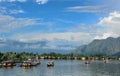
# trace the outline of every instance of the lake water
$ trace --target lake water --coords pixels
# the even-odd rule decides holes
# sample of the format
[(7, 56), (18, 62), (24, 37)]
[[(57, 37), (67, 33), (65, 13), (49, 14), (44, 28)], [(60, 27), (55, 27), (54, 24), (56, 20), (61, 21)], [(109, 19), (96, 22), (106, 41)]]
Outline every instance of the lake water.
[(12, 68), (0, 68), (0, 76), (120, 76), (120, 62), (118, 61), (110, 61), (106, 64), (103, 64), (102, 61), (94, 61), (90, 63), (92, 64), (87, 65), (83, 63), (86, 61), (74, 60), (54, 60), (55, 66), (53, 67), (47, 67), (46, 65), (49, 60), (41, 60), (40, 59), (41, 63), (40, 65), (35, 67), (29, 68), (18, 67), (16, 66)]

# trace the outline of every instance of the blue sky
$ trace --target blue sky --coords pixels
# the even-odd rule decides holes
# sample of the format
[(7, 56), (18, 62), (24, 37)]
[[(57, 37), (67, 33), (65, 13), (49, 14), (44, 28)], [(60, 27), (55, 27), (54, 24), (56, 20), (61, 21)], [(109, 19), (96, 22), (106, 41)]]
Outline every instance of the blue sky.
[[(35, 41), (46, 40), (50, 41), (50, 45), (62, 45), (66, 44), (80, 46), (78, 45), (86, 44), (90, 42), (94, 39), (103, 39), (109, 37), (118, 37), (120, 34), (119, 29), (120, 31), (120, 21), (119, 23), (120, 17), (120, 1), (118, 0), (0, 0), (0, 38), (4, 38), (22, 41)], [(57, 43), (57, 41), (61, 42), (62, 43)]]

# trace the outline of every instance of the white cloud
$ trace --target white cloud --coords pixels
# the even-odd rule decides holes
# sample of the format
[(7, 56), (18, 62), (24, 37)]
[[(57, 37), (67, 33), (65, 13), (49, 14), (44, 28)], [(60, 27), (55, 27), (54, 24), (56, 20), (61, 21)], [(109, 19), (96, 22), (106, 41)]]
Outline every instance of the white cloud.
[(9, 10), (9, 14), (15, 14), (24, 13), (24, 11), (22, 10)]
[(26, 2), (26, 0), (0, 0), (0, 2)]
[[(0, 2), (26, 2), (30, 0), (28, 0), (0, 0)], [(38, 4), (45, 4), (49, 1), (47, 0), (32, 0), (34, 1)]]
[(94, 40), (95, 39), (105, 39), (109, 37), (118, 37), (119, 35), (112, 32), (106, 32), (100, 35), (95, 36)]
[[(3, 14), (20, 14), (25, 13), (25, 11), (17, 7), (16, 5), (12, 6), (4, 6), (0, 5), (0, 13)], [(13, 7), (11, 8), (16, 7), (16, 9), (11, 9), (9, 8)]]
[[(89, 39), (90, 41), (94, 39), (105, 39), (109, 37), (119, 37), (120, 35), (120, 12), (116, 11), (113, 12), (112, 12), (106, 17), (100, 18), (100, 21), (96, 24), (90, 25), (92, 26), (88, 25), (90, 26), (83, 24), (81, 24), (75, 27), (73, 27), (70, 29), (68, 30), (71, 31), (75, 32), (79, 32), (83, 33), (81, 32), (88, 33), (90, 35), (91, 35), (92, 38)], [(85, 40), (83, 41), (87, 40), (87, 38), (82, 40)], [(81, 39), (82, 36), (79, 35)], [(89, 35), (88, 37), (90, 37)]]
[(42, 23), (38, 22), (40, 20), (38, 19), (24, 18), (16, 18), (11, 16), (5, 15), (0, 14), (0, 30), (1, 34), (3, 32), (8, 32), (12, 30), (18, 29), (24, 27), (36, 25), (40, 25)]
[(21, 41), (25, 41), (38, 40), (38, 41), (41, 40), (45, 40), (52, 41), (57, 39), (60, 40), (75, 41), (75, 42), (80, 41), (83, 43), (83, 42), (86, 43), (90, 42), (93, 37), (91, 37), (93, 36), (88, 33), (80, 32), (73, 33), (73, 32), (56, 33), (42, 33), (42, 34), (37, 31), (33, 33), (28, 32), (30, 33), (18, 34), (16, 34), (12, 36), (11, 37)]
[[(65, 10), (68, 12), (72, 12), (85, 13), (108, 13), (112, 11), (119, 10), (120, 10), (119, 6), (120, 8), (120, 0), (109, 0), (105, 1), (101, 1), (104, 3), (97, 2), (99, 3), (96, 5), (92, 4), (94, 5), (87, 5), (89, 4), (80, 6), (75, 6), (67, 7)], [(96, 3), (96, 0), (89, 0), (89, 3)]]
[(28, 0), (15, 0), (21, 2), (26, 2)]
[(75, 6), (66, 8), (66, 11), (71, 12), (82, 12), (95, 13), (104, 12), (109, 11), (109, 8), (106, 8), (109, 6), (103, 5), (98, 5), (96, 6)]
[(119, 26), (120, 26), (120, 12), (115, 11), (115, 12), (110, 13), (108, 17), (101, 18), (100, 23), (99, 21), (98, 25), (107, 27), (108, 28), (115, 28)]
[(94, 25), (90, 25), (82, 24), (78, 24), (77, 26), (73, 26), (68, 29), (68, 31), (76, 32), (80, 31), (78, 32), (86, 32), (91, 33), (96, 32), (97, 29), (96, 29)]
[[(41, 33), (40, 31), (36, 31), (27, 33), (16, 33), (10, 36), (9, 38), (14, 39), (20, 40), (21, 41), (25, 41), (44, 40), (53, 41), (57, 39), (59, 40), (63, 40), (60, 42), (62, 43), (62, 41), (66, 40), (66, 41), (70, 41), (70, 42), (72, 41), (80, 45), (81, 44), (89, 43), (90, 42), (94, 39), (104, 39), (108, 37), (116, 37), (120, 36), (120, 26), (119, 28), (120, 24), (120, 12), (114, 11), (116, 12), (111, 12), (109, 15), (109, 16), (101, 18), (99, 22), (98, 21), (97, 26), (103, 27), (105, 29), (97, 29), (92, 25), (88, 27), (88, 25), (84, 25), (84, 24), (77, 26), (75, 30), (75, 28), (71, 28), (71, 30), (66, 30), (70, 32), (52, 33)], [(12, 30), (21, 28), (23, 27), (37, 25), (35, 24), (46, 25), (43, 23), (39, 23), (38, 24), (37, 19), (21, 18), (16, 18), (11, 16), (5, 15), (0, 15), (0, 32), (4, 32)]]
[[(30, 0), (28, 0), (0, 0), (0, 2), (26, 2)], [(48, 1), (49, 0), (32, 0), (39, 4), (46, 4)]]
[(45, 4), (49, 1), (47, 0), (37, 0), (35, 1), (39, 4)]
[(52, 49), (59, 50), (63, 50), (67, 51), (68, 49), (68, 51), (76, 49), (76, 47), (66, 46), (68, 47), (60, 47), (56, 45), (51, 45), (43, 47), (43, 49)]
[[(96, 36), (96, 38), (103, 38), (112, 37), (116, 37), (120, 36), (120, 12), (116, 11), (115, 12), (111, 12), (108, 17), (101, 18), (100, 23), (99, 21), (97, 25), (105, 28), (105, 30), (99, 30), (98, 35), (100, 36)], [(99, 34), (100, 34), (101, 35), (99, 35)]]

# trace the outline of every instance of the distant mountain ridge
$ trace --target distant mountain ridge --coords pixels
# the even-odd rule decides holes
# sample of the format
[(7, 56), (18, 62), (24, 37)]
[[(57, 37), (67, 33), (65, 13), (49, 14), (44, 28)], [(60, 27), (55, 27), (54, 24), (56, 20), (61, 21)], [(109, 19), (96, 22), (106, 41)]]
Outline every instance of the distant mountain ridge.
[[(61, 46), (63, 45), (59, 46), (61, 45), (56, 45), (56, 48), (52, 47), (54, 48), (50, 47), (53, 46), (48, 43), (50, 42), (46, 40), (36, 41), (23, 42), (21, 41), (8, 39), (4, 39), (0, 38), (0, 52), (27, 52), (42, 53), (56, 52), (59, 53), (65, 53), (69, 52), (69, 49), (67, 52), (66, 48), (65, 50), (61, 48), (67, 47), (71, 47), (69, 46), (65, 45)], [(57, 48), (58, 47), (60, 48)]]
[[(45, 41), (29, 42), (23, 42), (15, 40), (5, 39), (0, 39), (0, 52), (23, 52), (24, 51), (29, 52), (33, 52), (31, 51), (36, 52), (39, 50), (41, 49), (41, 47), (45, 46), (47, 42)], [(36, 48), (36, 46), (37, 46), (37, 47)], [(36, 51), (36, 50), (37, 50), (37, 51)]]
[(90, 43), (88, 45), (84, 45), (77, 48), (74, 53), (77, 54), (83, 54), (87, 55), (94, 54), (100, 54), (113, 55), (120, 55), (120, 37), (116, 38), (108, 37), (110, 38), (104, 39), (100, 39), (102, 40), (98, 39), (94, 40)]

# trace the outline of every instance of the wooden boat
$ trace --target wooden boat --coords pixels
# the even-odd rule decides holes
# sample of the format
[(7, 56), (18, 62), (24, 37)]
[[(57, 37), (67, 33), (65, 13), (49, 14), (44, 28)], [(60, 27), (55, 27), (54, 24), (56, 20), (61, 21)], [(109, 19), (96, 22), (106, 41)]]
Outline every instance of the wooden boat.
[(11, 67), (15, 66), (14, 60), (9, 60), (7, 61), (3, 61), (0, 65), (3, 67)]
[(30, 59), (28, 60), (23, 62), (20, 66), (23, 67), (27, 67), (36, 66), (40, 64), (40, 62), (36, 60), (32, 60)]
[(90, 64), (90, 61), (86, 61), (85, 64)]
[(31, 67), (32, 66), (31, 63), (25, 62), (23, 63), (22, 63), (21, 67)]
[(32, 64), (35, 66), (39, 65), (41, 63), (37, 60), (33, 60)]
[(103, 63), (106, 64), (106, 60), (103, 60)]
[(54, 62), (48, 62), (47, 65), (47, 67), (53, 67), (54, 66)]

